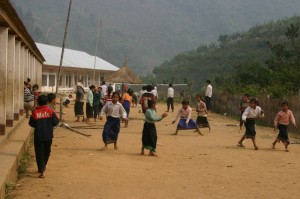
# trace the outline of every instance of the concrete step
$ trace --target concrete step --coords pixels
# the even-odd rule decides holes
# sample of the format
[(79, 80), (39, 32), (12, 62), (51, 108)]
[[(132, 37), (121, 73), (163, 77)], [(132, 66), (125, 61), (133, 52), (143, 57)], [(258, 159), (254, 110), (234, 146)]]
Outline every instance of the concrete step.
[(30, 134), (31, 129), (29, 125), (28, 124), (28, 119), (24, 119), (14, 126), (9, 133), (9, 135), (5, 135), (7, 139), (2, 139), (2, 145), (0, 149), (0, 199), (3, 199), (5, 196), (5, 187), (7, 183), (13, 183), (16, 181), (18, 173), (17, 171), (19, 160), (19, 159), (24, 151), (27, 147), (29, 143), (30, 139)]

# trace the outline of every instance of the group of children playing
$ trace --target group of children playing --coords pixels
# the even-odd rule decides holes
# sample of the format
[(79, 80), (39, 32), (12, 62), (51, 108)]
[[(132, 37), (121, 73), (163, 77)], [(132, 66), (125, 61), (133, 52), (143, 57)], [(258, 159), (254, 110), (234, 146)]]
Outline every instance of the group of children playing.
[[(256, 135), (255, 126), (255, 120), (264, 117), (264, 112), (260, 106), (257, 99), (253, 98), (249, 100), (249, 94), (244, 94), (240, 104), (240, 110), (241, 114), (240, 123), (240, 131), (244, 123), (246, 129), (245, 133), (239, 141), (237, 145), (239, 147), (244, 147), (243, 142), (246, 139), (250, 138), (252, 141), (255, 150), (259, 150), (255, 139)], [(290, 143), (288, 135), (288, 131), (287, 131), (289, 123), (292, 122), (295, 128), (297, 127), (295, 119), (293, 113), (288, 106), (288, 102), (284, 101), (281, 105), (281, 111), (279, 111), (275, 117), (274, 122), (274, 134), (278, 128), (279, 133), (275, 140), (272, 144), (272, 148), (275, 149), (276, 144), (282, 142), (285, 147), (285, 151), (287, 152), (289, 151), (288, 146)]]
[[(39, 96), (37, 100), (38, 105), (32, 114), (29, 121), (29, 125), (34, 128), (34, 142), (36, 157), (36, 161), (38, 166), (38, 170), (41, 178), (45, 177), (45, 170), (50, 154), (53, 135), (53, 129), (59, 122), (58, 118), (55, 112), (55, 94), (52, 93), (47, 96), (43, 95)], [(121, 120), (127, 121), (128, 117), (129, 111), (126, 111), (122, 104), (119, 102), (120, 96), (119, 92), (113, 92), (110, 101), (105, 104), (101, 110), (100, 119), (102, 120), (104, 115), (106, 115), (106, 122), (102, 134), (104, 146), (101, 150), (106, 150), (109, 144), (113, 143), (116, 151), (118, 148), (117, 143), (120, 130), (120, 124)], [(197, 95), (197, 103), (196, 107), (197, 117), (196, 122), (191, 118), (192, 110), (187, 100), (182, 101), (182, 106), (179, 110), (175, 118), (172, 122), (173, 125), (180, 116), (180, 119), (175, 131), (174, 135), (177, 135), (179, 130), (194, 129), (201, 135), (203, 135), (198, 127), (206, 127), (210, 128), (207, 118), (207, 111), (205, 103), (202, 100), (200, 95)], [(240, 105), (241, 117), (240, 129), (244, 123), (246, 129), (245, 133), (239, 141), (237, 146), (244, 147), (243, 142), (244, 140), (249, 138), (252, 140), (255, 150), (259, 150), (255, 140), (256, 133), (255, 128), (255, 120), (264, 117), (264, 111), (258, 106), (258, 102), (255, 98), (250, 100), (248, 95), (245, 94)], [(155, 122), (160, 121), (169, 115), (166, 112), (159, 116), (156, 111), (156, 100), (149, 99), (147, 102), (147, 108), (144, 113), (145, 119), (142, 134), (142, 144), (141, 153), (143, 156), (145, 148), (149, 150), (149, 156), (156, 156), (157, 133), (155, 125)], [(277, 142), (283, 142), (283, 143), (287, 152), (289, 143), (290, 144), (287, 131), (287, 127), (290, 120), (296, 128), (296, 124), (292, 111), (288, 109), (288, 102), (283, 102), (281, 106), (282, 110), (277, 114), (274, 120), (274, 127), (279, 129), (279, 133), (272, 145), (274, 149)]]

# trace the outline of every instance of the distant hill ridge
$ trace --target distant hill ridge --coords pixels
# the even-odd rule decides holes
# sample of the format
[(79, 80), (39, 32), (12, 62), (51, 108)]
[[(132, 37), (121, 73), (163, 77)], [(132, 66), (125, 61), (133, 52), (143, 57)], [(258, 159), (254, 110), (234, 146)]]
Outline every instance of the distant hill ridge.
[[(98, 19), (101, 18), (102, 23), (99, 46), (98, 56), (120, 67), (127, 56), (129, 67), (136, 72), (145, 74), (151, 73), (153, 68), (161, 64), (164, 60), (168, 60), (178, 53), (194, 49), (203, 44), (207, 44), (217, 39), (220, 34), (226, 34), (245, 30), (256, 24), (263, 23), (272, 20), (294, 15), (300, 11), (300, 0), (294, 0), (271, 0), (238, 0), (234, 1), (230, 0), (140, 0), (73, 0), (67, 43), (68, 48), (85, 51), (94, 55)], [(60, 46), (62, 42), (67, 9), (69, 0), (12, 0), (18, 12), (32, 35), (37, 42)]]

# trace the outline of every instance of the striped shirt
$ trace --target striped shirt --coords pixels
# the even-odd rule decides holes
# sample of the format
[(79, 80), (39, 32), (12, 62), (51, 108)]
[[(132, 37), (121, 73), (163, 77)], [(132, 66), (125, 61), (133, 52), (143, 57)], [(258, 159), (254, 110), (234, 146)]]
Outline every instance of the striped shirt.
[(34, 96), (29, 89), (30, 88), (25, 87), (24, 90), (24, 100), (25, 102), (29, 102), (34, 101)]

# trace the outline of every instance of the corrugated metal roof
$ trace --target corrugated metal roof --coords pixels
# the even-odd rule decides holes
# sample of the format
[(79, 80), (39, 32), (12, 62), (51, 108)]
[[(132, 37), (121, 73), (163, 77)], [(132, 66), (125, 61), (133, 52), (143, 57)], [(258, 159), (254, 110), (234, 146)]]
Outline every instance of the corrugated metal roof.
[[(81, 51), (64, 48), (64, 54), (62, 66), (68, 67), (81, 68), (90, 69), (94, 69), (94, 66), (95, 56), (89, 55), (88, 53)], [(35, 43), (44, 57), (46, 61), (45, 60), (44, 64), (47, 65), (59, 66), (61, 55), (62, 48), (60, 47), (53, 46), (39, 43)], [(116, 71), (120, 69), (119, 68), (104, 60), (98, 57), (96, 57), (96, 62), (95, 69), (98, 70)]]

